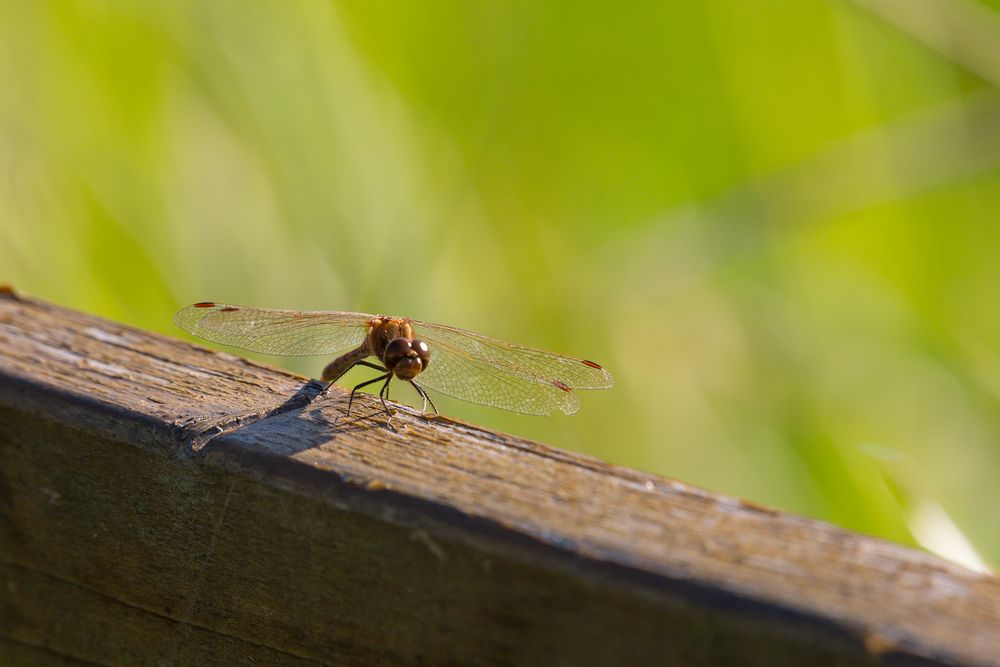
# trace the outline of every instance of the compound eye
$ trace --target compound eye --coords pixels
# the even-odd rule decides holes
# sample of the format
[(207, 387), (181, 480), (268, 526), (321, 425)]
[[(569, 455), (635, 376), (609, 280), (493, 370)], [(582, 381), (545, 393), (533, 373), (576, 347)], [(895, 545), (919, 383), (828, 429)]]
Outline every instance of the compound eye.
[(411, 342), (404, 338), (396, 338), (387, 345), (383, 354), (383, 363), (390, 369), (394, 368), (401, 359), (408, 355), (411, 349)]
[(421, 362), (422, 370), (426, 369), (430, 360), (430, 350), (428, 344), (421, 340), (413, 340), (411, 343), (413, 351), (416, 351), (417, 355)]

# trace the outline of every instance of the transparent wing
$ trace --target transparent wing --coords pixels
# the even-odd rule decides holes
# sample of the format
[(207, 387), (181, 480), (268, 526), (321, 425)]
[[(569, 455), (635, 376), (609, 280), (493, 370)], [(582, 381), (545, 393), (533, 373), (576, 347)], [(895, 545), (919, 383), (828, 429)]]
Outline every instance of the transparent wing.
[[(574, 389), (605, 389), (613, 386), (613, 378), (607, 370), (594, 362), (513, 344), (488, 337), (477, 333), (443, 325), (414, 321), (415, 337), (462, 352), (467, 356), (481, 360), (501, 372), (524, 379), (544, 383), (558, 381)], [(431, 348), (433, 356), (434, 344)]]
[(415, 380), (422, 386), (459, 399), (479, 404), (527, 414), (547, 415), (558, 408), (567, 414), (573, 414), (579, 409), (579, 403), (571, 388), (557, 381), (552, 383), (526, 379), (503, 371), (481, 359), (471, 357), (446, 341), (427, 334), (421, 334), (430, 347), (431, 355), (427, 368)]
[(572, 389), (598, 389), (612, 386), (613, 380), (608, 372), (595, 363), (512, 344), (460, 329), (430, 323), (414, 321), (415, 336), (429, 343), (431, 358), (428, 367), (418, 377), (419, 383), (444, 394), (472, 402), (522, 413), (546, 415), (557, 409), (573, 415), (580, 405)]
[(208, 302), (190, 305), (174, 315), (174, 322), (189, 333), (207, 340), (269, 355), (290, 356), (334, 355), (361, 345), (367, 334), (368, 321), (374, 316), (361, 313), (326, 311), (312, 312), (253, 308)]

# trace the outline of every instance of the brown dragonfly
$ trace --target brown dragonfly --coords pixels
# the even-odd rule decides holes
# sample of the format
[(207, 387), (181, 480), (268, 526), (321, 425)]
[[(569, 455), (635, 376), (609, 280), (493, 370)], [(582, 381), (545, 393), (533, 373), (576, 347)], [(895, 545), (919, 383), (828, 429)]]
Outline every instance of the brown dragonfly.
[[(256, 308), (201, 301), (177, 312), (173, 322), (193, 335), (215, 342), (269, 355), (284, 356), (337, 356), (322, 372), (322, 381), (332, 384), (356, 364), (375, 369), (381, 374), (354, 387), (349, 398), (348, 415), (356, 392), (367, 385), (383, 382), (378, 395), (391, 419), (392, 413), (385, 402), (392, 377), (410, 383), (423, 399), (423, 412), (429, 404), (437, 412), (424, 387), (465, 401), (526, 414), (547, 415), (557, 409), (572, 415), (580, 408), (574, 390), (611, 388), (614, 380), (608, 371), (594, 362), (512, 344), (458, 328), (401, 317), (332, 311), (300, 311)], [(382, 365), (365, 360), (374, 356)]]

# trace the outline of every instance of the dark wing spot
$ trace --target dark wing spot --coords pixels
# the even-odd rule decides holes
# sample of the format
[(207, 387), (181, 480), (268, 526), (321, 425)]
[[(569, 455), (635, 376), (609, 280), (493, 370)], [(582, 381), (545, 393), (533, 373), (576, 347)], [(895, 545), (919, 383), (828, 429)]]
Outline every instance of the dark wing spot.
[(550, 380), (551, 384), (556, 387), (566, 392), (571, 393), (572, 389), (564, 383), (558, 380)]
[(216, 306), (217, 305), (213, 302), (201, 302), (194, 304), (194, 307), (199, 308), (212, 308)]
[(603, 367), (596, 363), (588, 360), (581, 360), (583, 364), (592, 368), (599, 369), (603, 369)]
[(239, 308), (235, 307), (225, 307), (221, 309), (220, 308), (220, 312), (234, 312), (240, 310)]

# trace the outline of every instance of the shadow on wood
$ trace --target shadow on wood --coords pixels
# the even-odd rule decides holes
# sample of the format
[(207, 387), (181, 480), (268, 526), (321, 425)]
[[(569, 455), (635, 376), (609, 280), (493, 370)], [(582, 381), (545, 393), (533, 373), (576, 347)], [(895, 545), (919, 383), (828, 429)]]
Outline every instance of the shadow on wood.
[(1000, 664), (1000, 583), (914, 550), (449, 419), (424, 420), (405, 407), (387, 430), (377, 400), (361, 396), (357, 419), (341, 421), (347, 393), (335, 389), (314, 401), (319, 385), (249, 361), (6, 293), (0, 297), (0, 503), (0, 663), (5, 664), (673, 664), (685, 665)]

